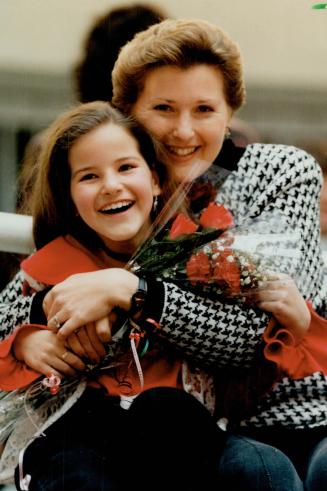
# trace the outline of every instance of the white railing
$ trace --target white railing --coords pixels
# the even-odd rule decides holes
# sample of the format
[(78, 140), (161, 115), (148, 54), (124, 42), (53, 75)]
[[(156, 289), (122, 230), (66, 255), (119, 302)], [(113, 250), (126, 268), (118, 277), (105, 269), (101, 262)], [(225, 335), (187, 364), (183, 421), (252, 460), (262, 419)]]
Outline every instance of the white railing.
[(34, 247), (32, 235), (32, 216), (22, 215), (12, 213), (0, 212), (0, 250), (6, 252), (11, 252), (15, 253), (28, 254), (32, 252)]

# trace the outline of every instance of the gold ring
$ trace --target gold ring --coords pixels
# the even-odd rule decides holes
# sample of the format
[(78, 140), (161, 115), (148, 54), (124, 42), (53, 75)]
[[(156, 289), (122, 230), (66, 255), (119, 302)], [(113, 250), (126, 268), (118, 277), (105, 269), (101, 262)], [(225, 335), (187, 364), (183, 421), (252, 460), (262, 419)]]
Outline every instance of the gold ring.
[(54, 324), (55, 322), (55, 326), (58, 330), (61, 326), (61, 324), (58, 319), (57, 315), (56, 314), (53, 318)]
[(65, 360), (67, 357), (69, 353), (69, 351), (65, 351), (61, 356), (62, 360)]

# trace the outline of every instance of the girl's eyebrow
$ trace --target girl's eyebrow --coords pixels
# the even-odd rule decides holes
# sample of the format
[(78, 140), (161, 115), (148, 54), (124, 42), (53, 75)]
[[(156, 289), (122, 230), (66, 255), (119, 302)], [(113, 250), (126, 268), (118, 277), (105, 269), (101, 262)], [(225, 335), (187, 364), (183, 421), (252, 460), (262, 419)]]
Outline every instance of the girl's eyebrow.
[(75, 177), (77, 174), (82, 172), (94, 170), (94, 167), (92, 166), (86, 166), (84, 167), (79, 168), (74, 172), (71, 173), (72, 177)]
[[(126, 161), (132, 160), (135, 162), (139, 162), (146, 161), (142, 156), (136, 155), (127, 155), (118, 158), (112, 163), (117, 163), (119, 164)], [(91, 165), (86, 165), (86, 166), (78, 168), (75, 172), (72, 172), (72, 177), (75, 177), (78, 173), (91, 171), (95, 171), (98, 167)]]

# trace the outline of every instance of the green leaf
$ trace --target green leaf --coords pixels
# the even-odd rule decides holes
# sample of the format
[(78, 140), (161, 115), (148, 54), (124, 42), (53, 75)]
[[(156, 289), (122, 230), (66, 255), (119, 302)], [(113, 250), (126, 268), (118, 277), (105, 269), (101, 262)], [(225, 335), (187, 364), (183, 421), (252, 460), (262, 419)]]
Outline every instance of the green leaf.
[(314, 4), (312, 7), (312, 9), (326, 9), (327, 7), (327, 3), (317, 3), (319, 4)]

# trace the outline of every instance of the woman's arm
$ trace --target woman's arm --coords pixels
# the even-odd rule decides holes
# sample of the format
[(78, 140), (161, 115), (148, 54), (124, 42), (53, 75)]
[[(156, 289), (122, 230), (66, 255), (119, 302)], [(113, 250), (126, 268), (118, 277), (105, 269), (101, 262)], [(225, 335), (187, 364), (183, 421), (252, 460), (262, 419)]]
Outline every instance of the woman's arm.
[(283, 274), (270, 274), (267, 280), (260, 290), (256, 292), (253, 300), (257, 303), (258, 307), (263, 310), (271, 313), (277, 322), (278, 326), (289, 332), (294, 340), (295, 344), (299, 344), (307, 332), (311, 321), (311, 315), (307, 304), (298, 289), (293, 279), (287, 275)]
[[(326, 306), (327, 290), (319, 246), (319, 194), (321, 183), (321, 177), (319, 169), (313, 158), (306, 153), (293, 148), (276, 145), (252, 145), (241, 160), (236, 174), (232, 173), (227, 180), (219, 193), (219, 201), (224, 202), (237, 218), (244, 216), (252, 218), (264, 216), (267, 211), (276, 210), (284, 216), (288, 224), (300, 234), (300, 247), (302, 254), (299, 266), (299, 283), (302, 295), (313, 300), (314, 306), (320, 313)], [(257, 308), (235, 303), (225, 303), (203, 298), (182, 289), (171, 283), (151, 280), (148, 290), (148, 294), (143, 316), (152, 318), (161, 324), (160, 334), (180, 349), (181, 353), (207, 366), (227, 365), (242, 366), (251, 364), (262, 341), (262, 335), (271, 317)], [(102, 311), (94, 315), (99, 317), (113, 309), (104, 299), (100, 303)], [(77, 309), (83, 308), (83, 316), (90, 320), (86, 313), (85, 294), (78, 301)], [(115, 286), (105, 288), (108, 295), (116, 295)], [(53, 309), (51, 316), (57, 314)], [(98, 309), (93, 306), (93, 313)], [(130, 289), (129, 300), (132, 294)]]
[[(268, 217), (275, 210), (282, 216), (289, 227), (300, 235), (299, 246), (301, 255), (296, 274), (300, 291), (304, 298), (312, 300), (314, 308), (322, 315), (326, 315), (327, 281), (320, 250), (319, 217), (319, 196), (321, 184), (321, 173), (318, 165), (310, 155), (303, 151), (281, 145), (262, 145), (256, 144), (249, 147), (239, 163), (238, 170), (230, 175), (218, 193), (219, 202), (230, 208), (238, 223), (243, 218)], [(161, 334), (180, 348), (184, 354), (210, 365), (243, 365), (251, 362), (261, 342), (263, 333), (271, 317), (256, 308), (246, 307), (241, 304), (230, 304), (202, 299), (167, 282), (149, 289), (148, 310), (145, 314), (158, 320), (162, 327)]]
[(14, 332), (15, 328), (23, 324), (29, 323), (31, 319), (31, 309), (34, 298), (35, 295), (29, 296), (23, 296), (23, 277), (20, 271), (0, 294), (0, 341), (2, 340)]

